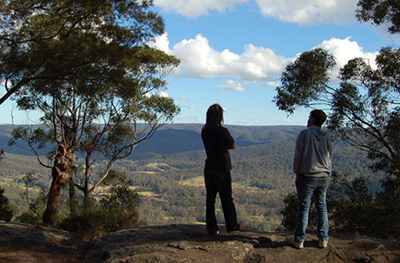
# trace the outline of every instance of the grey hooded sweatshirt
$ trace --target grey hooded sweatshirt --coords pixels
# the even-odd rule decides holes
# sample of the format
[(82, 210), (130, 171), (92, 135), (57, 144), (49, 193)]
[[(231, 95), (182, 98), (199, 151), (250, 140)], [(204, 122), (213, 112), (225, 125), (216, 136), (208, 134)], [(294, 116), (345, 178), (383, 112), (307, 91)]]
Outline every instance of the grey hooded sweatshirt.
[(332, 151), (330, 139), (328, 134), (318, 126), (312, 126), (308, 128), (301, 131), (298, 136), (296, 140), (296, 146), (295, 150), (294, 159), (293, 171), (297, 176), (301, 174), (312, 177), (322, 177), (331, 175), (332, 165)]

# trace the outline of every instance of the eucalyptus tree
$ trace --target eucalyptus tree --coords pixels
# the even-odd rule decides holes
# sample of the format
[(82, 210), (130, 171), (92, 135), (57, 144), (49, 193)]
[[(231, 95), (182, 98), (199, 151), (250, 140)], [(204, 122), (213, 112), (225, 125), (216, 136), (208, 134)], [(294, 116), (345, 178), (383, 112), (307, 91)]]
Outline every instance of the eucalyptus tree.
[[(294, 62), (287, 66), (281, 77), (281, 85), (276, 88), (277, 94), (274, 100), (278, 108), (292, 114), (297, 107), (309, 107), (319, 105), (331, 110), (328, 128), (332, 130), (339, 137), (360, 149), (366, 151), (370, 159), (375, 161), (372, 167), (375, 171), (384, 171), (388, 176), (388, 180), (392, 182), (393, 176), (399, 181), (400, 177), (399, 142), (400, 124), (400, 48), (383, 47), (376, 58), (377, 69), (372, 68), (369, 62), (361, 58), (352, 59), (341, 69), (338, 77), (339, 83), (330, 82), (329, 72), (336, 65), (335, 58), (325, 50), (317, 49), (302, 53)], [(395, 34), (400, 32), (400, 8), (398, 1), (384, 0), (361, 0), (357, 3), (356, 16), (360, 22), (372, 21), (376, 25), (387, 25), (389, 33)]]
[[(152, 38), (163, 33), (164, 25), (162, 18), (151, 11), (152, 1), (114, 0), (69, 0), (43, 1), (5, 1), (11, 10), (6, 23), (14, 26), (8, 35), (18, 38), (15, 50), (11, 43), (6, 65), (12, 69), (5, 82), (19, 88), (15, 98), (20, 109), (27, 110), (40, 110), (43, 114), (40, 127), (20, 127), (14, 130), (14, 142), (20, 139), (26, 142), (37, 155), (39, 163), (52, 169), (52, 178), (47, 205), (43, 218), (44, 224), (52, 224), (56, 221), (61, 187), (69, 182), (84, 192), (86, 200), (108, 175), (111, 168), (115, 161), (127, 157), (134, 149), (137, 144), (150, 137), (159, 126), (172, 120), (179, 110), (171, 98), (159, 95), (166, 87), (165, 76), (179, 64), (179, 60), (145, 44)], [(81, 152), (84, 166), (84, 175), (82, 181), (73, 180), (77, 161), (77, 152)], [(92, 175), (92, 164), (100, 159), (107, 162), (106, 169), (102, 174)], [(55, 147), (47, 156), (53, 163), (41, 159), (38, 150), (47, 146), (50, 142)]]
[(372, 168), (376, 171), (383, 171), (388, 175), (388, 179), (394, 176), (400, 180), (400, 89), (400, 50), (395, 48), (382, 48), (376, 59), (377, 69), (372, 68), (368, 62), (361, 58), (352, 59), (341, 69), (338, 77), (339, 83), (332, 82), (329, 77), (329, 72), (336, 64), (334, 57), (325, 50), (317, 48), (303, 53), (292, 63), (287, 66), (281, 77), (281, 84), (276, 88), (277, 94), (274, 99), (278, 108), (290, 114), (300, 107), (319, 107), (329, 110), (328, 128), (337, 136), (354, 146), (368, 153), (368, 157), (374, 161)]
[[(382, 181), (384, 192), (376, 194), (375, 205), (371, 209), (371, 232), (381, 232), (382, 236), (398, 236), (400, 229), (398, 225), (400, 218), (400, 148), (400, 49), (393, 47), (382, 47), (375, 60), (376, 67), (372, 67), (370, 62), (362, 58), (353, 59), (340, 69), (339, 76), (331, 78), (330, 73), (336, 64), (335, 58), (325, 50), (317, 48), (303, 53), (292, 63), (287, 66), (282, 74), (280, 85), (276, 88), (277, 94), (273, 100), (279, 109), (291, 114), (300, 107), (321, 108), (329, 110), (328, 128), (336, 136), (344, 140), (350, 144), (366, 152), (368, 157), (372, 162), (371, 168), (375, 171), (383, 172), (386, 176)], [(362, 22), (372, 21), (376, 25), (387, 25), (389, 33), (395, 34), (400, 32), (400, 8), (398, 1), (384, 0), (360, 0), (357, 5), (356, 16)]]
[(370, 21), (376, 25), (383, 25), (388, 26), (388, 30), (391, 34), (400, 33), (400, 3), (396, 0), (361, 0), (357, 3), (356, 16), (360, 22), (366, 22)]

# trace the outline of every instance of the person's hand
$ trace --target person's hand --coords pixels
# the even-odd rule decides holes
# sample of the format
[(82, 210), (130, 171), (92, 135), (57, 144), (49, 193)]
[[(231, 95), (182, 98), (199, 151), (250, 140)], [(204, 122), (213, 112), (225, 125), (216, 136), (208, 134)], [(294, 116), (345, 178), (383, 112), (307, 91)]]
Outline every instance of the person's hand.
[(228, 145), (227, 148), (230, 149), (236, 149), (236, 144), (235, 143), (232, 145)]

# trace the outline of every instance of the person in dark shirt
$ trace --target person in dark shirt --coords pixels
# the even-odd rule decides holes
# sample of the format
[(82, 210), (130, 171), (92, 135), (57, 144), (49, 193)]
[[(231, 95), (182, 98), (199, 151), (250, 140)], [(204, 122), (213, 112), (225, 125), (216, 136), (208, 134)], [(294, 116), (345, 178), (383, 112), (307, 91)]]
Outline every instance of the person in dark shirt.
[(201, 134), (207, 157), (204, 170), (206, 193), (206, 227), (209, 235), (215, 235), (219, 234), (219, 230), (215, 214), (215, 203), (217, 192), (220, 196), (227, 232), (238, 231), (246, 231), (249, 227), (242, 226), (237, 223), (237, 217), (235, 207), (232, 196), (232, 185), (230, 171), (232, 168), (230, 155), (228, 150), (236, 148), (235, 142), (228, 130), (222, 126), (223, 120), (223, 108), (218, 104), (214, 104), (207, 110), (206, 123), (202, 129)]

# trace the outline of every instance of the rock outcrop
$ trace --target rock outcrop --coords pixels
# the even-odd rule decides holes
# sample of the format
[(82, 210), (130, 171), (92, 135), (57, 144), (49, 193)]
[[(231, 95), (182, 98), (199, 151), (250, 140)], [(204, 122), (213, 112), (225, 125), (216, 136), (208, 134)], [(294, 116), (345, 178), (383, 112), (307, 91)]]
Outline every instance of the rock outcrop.
[(400, 242), (365, 238), (348, 237), (332, 234), (327, 248), (323, 249), (318, 248), (318, 242), (315, 233), (308, 234), (304, 249), (299, 250), (289, 246), (285, 242), (286, 233), (258, 232), (242, 232), (226, 233), (213, 237), (207, 236), (204, 225), (180, 225), (150, 226), (128, 229), (109, 234), (103, 237), (81, 245), (75, 236), (70, 233), (45, 227), (33, 227), (20, 224), (0, 223), (0, 262), (25, 262), (29, 263), (66, 262), (73, 263), (77, 262), (96, 263), (107, 262), (111, 263), (122, 262), (187, 262), (198, 263), (213, 262), (224, 263), (241, 262), (245, 263), (274, 262), (400, 262)]

